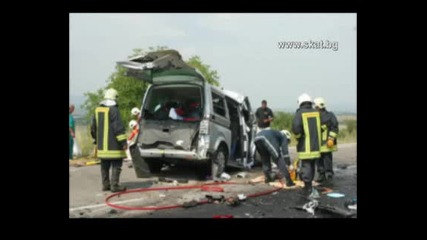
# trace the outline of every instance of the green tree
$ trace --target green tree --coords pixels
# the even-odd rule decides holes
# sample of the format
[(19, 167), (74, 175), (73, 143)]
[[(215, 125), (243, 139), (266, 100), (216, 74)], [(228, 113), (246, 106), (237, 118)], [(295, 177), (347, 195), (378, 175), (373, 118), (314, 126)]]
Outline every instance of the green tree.
[[(93, 92), (87, 92), (83, 95), (87, 98), (81, 107), (86, 111), (86, 117), (89, 121), (93, 117), (94, 111), (102, 100), (104, 91), (109, 88), (114, 88), (118, 91), (119, 97), (119, 105), (121, 116), (123, 123), (128, 123), (131, 119), (130, 111), (134, 107), (140, 108), (144, 94), (149, 84), (133, 77), (126, 76), (126, 70), (122, 67), (116, 64), (115, 71), (106, 82), (106, 86)], [(186, 62), (190, 65), (198, 69), (209, 83), (216, 86), (219, 86), (219, 77), (217, 71), (211, 69), (209, 65), (204, 64), (199, 56), (193, 56)], [(132, 54), (128, 58), (144, 54), (153, 51), (166, 50), (169, 48), (165, 46), (159, 46), (155, 47), (149, 47), (147, 51), (140, 48), (134, 49)]]
[(219, 79), (218, 72), (215, 70), (211, 70), (210, 65), (204, 64), (198, 55), (190, 57), (190, 58), (186, 63), (195, 68), (199, 70), (200, 72), (204, 77), (207, 81), (209, 83), (212, 85), (217, 86), (219, 86)]

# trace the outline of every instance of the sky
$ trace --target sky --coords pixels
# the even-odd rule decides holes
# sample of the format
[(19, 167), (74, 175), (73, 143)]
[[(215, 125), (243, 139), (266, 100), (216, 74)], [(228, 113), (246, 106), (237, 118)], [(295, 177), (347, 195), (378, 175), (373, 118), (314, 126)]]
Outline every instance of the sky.
[[(208, 13), (198, 14), (178, 13), (174, 14), (144, 13), (107, 14), (93, 13), (73, 13), (69, 15), (69, 31), (70, 101), (83, 98), (83, 93), (96, 90), (106, 85), (106, 81), (115, 70), (116, 61), (126, 60), (132, 53), (135, 48), (147, 49), (151, 46), (165, 46), (179, 51), (185, 60), (196, 54), (213, 69), (218, 71), (220, 84), (225, 88), (248, 96), (253, 107), (259, 107), (263, 99), (267, 100), (269, 107), (275, 110), (295, 111), (297, 107), (297, 97), (303, 93), (308, 93), (312, 98), (323, 97), (329, 110), (356, 113), (357, 95), (357, 77), (356, 73), (357, 49), (357, 17), (356, 13), (336, 14), (314, 13), (249, 14), (237, 13), (218, 14)], [(293, 42), (306, 44), (304, 49), (284, 48), (285, 42)], [(323, 48), (318, 48), (323, 43)]]

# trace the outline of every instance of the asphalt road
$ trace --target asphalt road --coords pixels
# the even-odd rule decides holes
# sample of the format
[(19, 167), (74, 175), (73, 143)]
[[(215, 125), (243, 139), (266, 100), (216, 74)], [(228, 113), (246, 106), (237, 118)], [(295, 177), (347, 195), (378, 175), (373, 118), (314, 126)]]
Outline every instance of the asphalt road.
[[(236, 218), (319, 218), (344, 217), (344, 215), (317, 208), (314, 215), (302, 210), (296, 209), (308, 202), (299, 189), (287, 190), (281, 190), (276, 193), (249, 199), (242, 201), (239, 205), (234, 207), (223, 204), (205, 204), (185, 209), (181, 208), (157, 211), (120, 210), (111, 208), (104, 203), (105, 198), (112, 192), (101, 192), (100, 169), (99, 165), (83, 167), (74, 167), (70, 166), (69, 171), (70, 178), (69, 193), (69, 218), (211, 218), (215, 215), (229, 214)], [(337, 192), (345, 194), (344, 198), (332, 198), (322, 193), (319, 204), (325, 208), (333, 207), (346, 213), (356, 213), (345, 208), (344, 203), (347, 199), (357, 198), (357, 143), (339, 145), (339, 151), (334, 154), (334, 168), (336, 174), (333, 183), (326, 186)], [(179, 204), (193, 200), (202, 200), (207, 193), (196, 190), (167, 191), (125, 194), (114, 198), (110, 202), (128, 206), (161, 206)], [(157, 182), (159, 176), (181, 179), (188, 179), (189, 183), (184, 185), (200, 184), (208, 181), (199, 181), (194, 169), (177, 167), (166, 169), (160, 174), (151, 178), (137, 179), (134, 170), (128, 167), (129, 163), (124, 163), (120, 182), (129, 189), (165, 186), (172, 186), (172, 183)], [(233, 196), (239, 193), (249, 194), (273, 189), (273, 187), (262, 183), (254, 185), (245, 184), (232, 186), (224, 186), (224, 196)], [(232, 181), (243, 183), (254, 177), (262, 176), (260, 167), (248, 171), (249, 178), (242, 179), (235, 176), (242, 170), (236, 169), (228, 169), (227, 171), (232, 177)], [(290, 149), (292, 159), (296, 156), (295, 148)], [(319, 191), (323, 190), (319, 186)]]

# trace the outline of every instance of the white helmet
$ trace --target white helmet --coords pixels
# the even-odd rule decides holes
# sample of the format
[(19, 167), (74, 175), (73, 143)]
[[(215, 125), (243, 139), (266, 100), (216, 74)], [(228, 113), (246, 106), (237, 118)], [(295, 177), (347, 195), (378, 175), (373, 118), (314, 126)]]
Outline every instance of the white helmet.
[(315, 106), (321, 109), (324, 109), (326, 106), (324, 99), (320, 97), (314, 99)]
[(133, 116), (137, 116), (140, 112), (140, 111), (137, 107), (133, 107), (135, 108), (132, 108), (131, 113)]
[(301, 94), (298, 98), (297, 102), (298, 106), (301, 106), (302, 103), (307, 102), (312, 102), (311, 97), (306, 93), (302, 93), (304, 94)]
[(132, 129), (138, 124), (136, 120), (131, 120), (129, 123), (129, 127)]
[(118, 92), (115, 89), (111, 88), (107, 90), (106, 91), (104, 95), (104, 99), (116, 100), (118, 96)]
[(285, 135), (289, 141), (290, 139), (291, 141), (291, 133), (287, 130), (283, 129), (285, 130), (281, 130), (281, 133)]

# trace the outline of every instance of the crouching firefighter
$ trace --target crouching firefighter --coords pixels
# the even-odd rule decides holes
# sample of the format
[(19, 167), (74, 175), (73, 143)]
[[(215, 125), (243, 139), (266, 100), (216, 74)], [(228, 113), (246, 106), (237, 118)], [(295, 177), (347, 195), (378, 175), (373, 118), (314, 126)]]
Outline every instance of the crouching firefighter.
[[(304, 192), (308, 197), (313, 192), (312, 183), (315, 171), (315, 160), (320, 157), (320, 115), (318, 111), (312, 108), (312, 101), (310, 95), (303, 93), (305, 94), (300, 95), (297, 102), (299, 107), (295, 114), (292, 125), (292, 130), (295, 135), (294, 135), (298, 142), (296, 147), (299, 159), (301, 160), (301, 174), (300, 178), (304, 181)], [(316, 191), (314, 191), (315, 196)]]
[[(292, 166), (289, 155), (288, 146), (288, 142), (290, 139), (290, 133), (285, 130), (280, 131), (269, 129), (265, 129), (257, 133), (254, 141), (256, 148), (259, 153), (261, 157), (262, 165), (263, 172), (265, 176), (265, 181), (266, 183), (274, 181), (276, 178), (280, 179), (284, 178), (286, 181), (286, 186), (290, 187), (295, 185), (291, 179), (287, 167)], [(272, 171), (271, 162), (270, 157), (276, 163), (279, 169), (279, 172), (276, 176)]]
[[(95, 144), (97, 145), (97, 156), (101, 161), (101, 166), (102, 190), (105, 191), (111, 190), (113, 192), (118, 192), (126, 190), (126, 188), (119, 185), (119, 179), (124, 158), (126, 157), (125, 151), (127, 147), (125, 129), (122, 123), (117, 103), (118, 94), (115, 89), (108, 89), (104, 95), (104, 99), (100, 104), (100, 106), (96, 108), (91, 127), (91, 134)], [(109, 172), (110, 166), (112, 166), (111, 185), (110, 182), (110, 176)]]
[(337, 151), (337, 140), (336, 140), (338, 132), (338, 121), (334, 113), (326, 110), (326, 105), (324, 99), (320, 97), (314, 99), (315, 107), (319, 111), (320, 115), (321, 123), (321, 145), (320, 149), (321, 153), (321, 157), (317, 160), (317, 164), (318, 178), (315, 180), (318, 182), (328, 181), (332, 180), (334, 174), (333, 169), (333, 157), (332, 152)]

